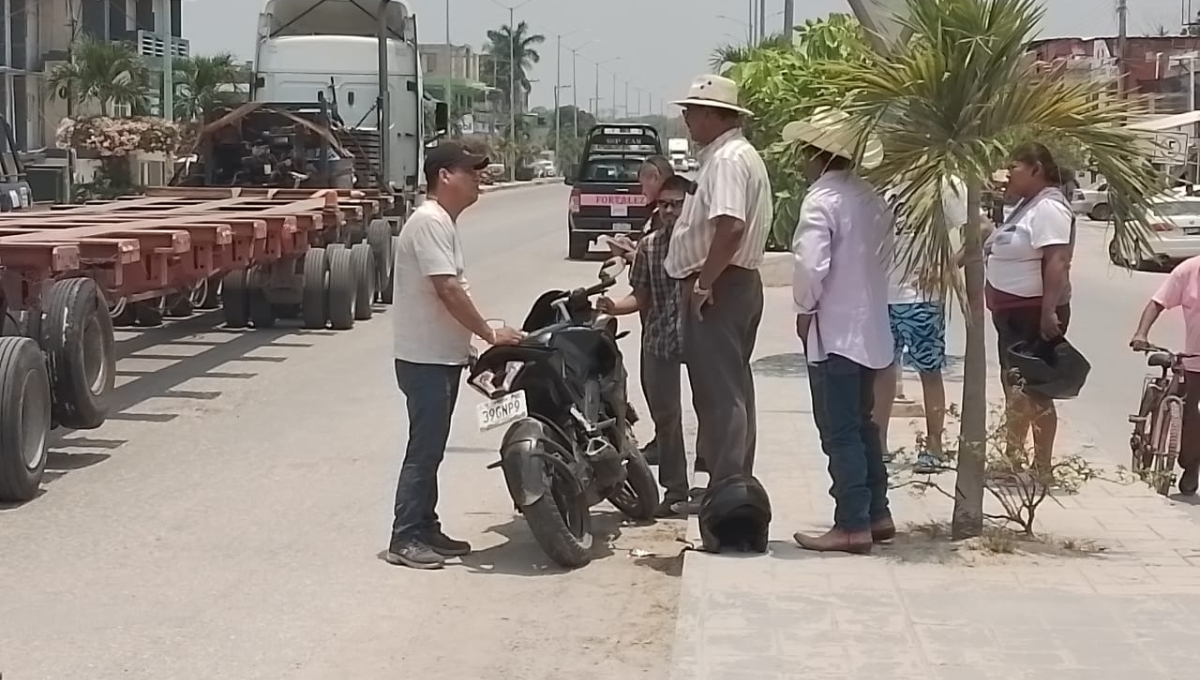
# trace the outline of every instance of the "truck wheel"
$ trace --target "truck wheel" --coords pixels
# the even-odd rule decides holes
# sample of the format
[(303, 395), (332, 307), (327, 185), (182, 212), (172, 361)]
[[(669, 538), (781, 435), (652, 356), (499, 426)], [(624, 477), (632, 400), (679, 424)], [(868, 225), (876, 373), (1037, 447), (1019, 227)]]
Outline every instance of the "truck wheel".
[(73, 278), (56, 282), (49, 288), (44, 301), (43, 322), (41, 328), (41, 345), (47, 356), (53, 401), (53, 417), (59, 425), (73, 429), (94, 429), (103, 424), (109, 409), (108, 400), (115, 386), (116, 354), (112, 323), (102, 294), (95, 282), (87, 278)]
[(302, 308), (303, 325), (307, 329), (325, 330), (328, 320), (328, 286), (327, 282), (328, 262), (328, 252), (321, 248), (310, 248), (305, 254), (303, 277)]
[(142, 327), (162, 327), (166, 309), (165, 298), (157, 298), (149, 300), (136, 302), (131, 304), (135, 318), (135, 325)]
[(52, 423), (52, 402), (46, 363), (38, 344), (32, 339), (21, 337), (2, 337), (0, 341), (0, 502), (23, 502), (31, 500), (36, 496), (45, 469), (47, 458), (47, 442)]
[(276, 323), (276, 316), (275, 311), (267, 296), (265, 285), (265, 276), (261, 271), (254, 269), (248, 272), (247, 277), (246, 294), (247, 306), (251, 323), (259, 330), (274, 328)]
[(373, 305), (378, 284), (376, 277), (375, 257), (371, 246), (366, 243), (358, 243), (351, 248), (351, 259), (356, 278), (355, 320), (362, 321), (371, 319), (373, 315)]
[(376, 286), (376, 292), (382, 294), (386, 287), (391, 268), (389, 264), (392, 254), (392, 240), (390, 224), (386, 220), (378, 219), (372, 221), (367, 230), (367, 240), (373, 255)]
[(395, 271), (395, 257), (398, 249), (399, 237), (394, 235), (391, 239), (391, 245), (390, 254), (387, 263), (387, 274), (385, 286), (380, 290), (380, 299), (383, 304), (391, 305), (394, 301)]
[(581, 236), (569, 234), (569, 247), (568, 260), (582, 260), (586, 258), (589, 250), (590, 242), (586, 236)]
[(351, 251), (344, 247), (335, 249), (328, 253), (329, 278), (328, 289), (328, 312), (331, 327), (335, 330), (348, 330), (352, 328), (356, 317), (357, 283)]
[(223, 278), (221, 284), (221, 301), (226, 327), (232, 329), (242, 329), (247, 327), (249, 323), (248, 293), (246, 284), (247, 272), (244, 268), (228, 272)]

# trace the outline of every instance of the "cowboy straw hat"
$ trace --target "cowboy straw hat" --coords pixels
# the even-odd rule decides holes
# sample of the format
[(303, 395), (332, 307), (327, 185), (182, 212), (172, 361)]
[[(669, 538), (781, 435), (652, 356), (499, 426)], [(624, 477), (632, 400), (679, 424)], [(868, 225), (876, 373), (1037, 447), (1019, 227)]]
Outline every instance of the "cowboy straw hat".
[(861, 138), (861, 134), (853, 127), (850, 117), (846, 113), (827, 107), (819, 108), (807, 119), (790, 123), (783, 129), (782, 135), (785, 142), (801, 142), (833, 155), (857, 161), (861, 145), (862, 157), (859, 163), (862, 168), (869, 169), (877, 167), (882, 161), (884, 150), (881, 142), (874, 134), (868, 134), (864, 143)]
[(728, 78), (716, 75), (703, 75), (696, 78), (692, 83), (686, 98), (671, 103), (680, 107), (698, 106), (717, 108), (734, 111), (744, 115), (753, 116), (752, 112), (738, 105), (738, 87), (736, 82)]

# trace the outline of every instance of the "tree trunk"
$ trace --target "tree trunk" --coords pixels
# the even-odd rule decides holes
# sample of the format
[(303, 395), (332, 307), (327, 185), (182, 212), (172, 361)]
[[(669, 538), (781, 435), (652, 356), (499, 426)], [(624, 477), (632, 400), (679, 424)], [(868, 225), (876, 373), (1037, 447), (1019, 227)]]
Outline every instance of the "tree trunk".
[(952, 538), (956, 540), (979, 536), (983, 528), (983, 503), (986, 468), (987, 436), (987, 365), (985, 339), (985, 317), (983, 247), (980, 220), (982, 196), (981, 182), (975, 177), (967, 183), (967, 196), (969, 223), (964, 235), (966, 312), (966, 340), (961, 427), (957, 465), (956, 490), (952, 524)]

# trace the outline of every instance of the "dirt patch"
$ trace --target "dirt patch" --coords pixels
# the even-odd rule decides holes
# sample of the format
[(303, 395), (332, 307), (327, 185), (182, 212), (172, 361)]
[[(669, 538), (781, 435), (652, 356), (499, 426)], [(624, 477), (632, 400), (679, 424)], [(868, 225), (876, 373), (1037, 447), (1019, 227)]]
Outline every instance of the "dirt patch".
[(951, 541), (949, 524), (941, 521), (910, 525), (901, 530), (894, 541), (878, 546), (880, 555), (903, 563), (958, 564), (965, 566), (982, 566), (1015, 562), (1060, 561), (1065, 558), (1087, 558), (1106, 553), (1107, 547), (1090, 540), (1056, 537), (1048, 535), (1029, 536), (1000, 527), (988, 526), (981, 537), (960, 541)]

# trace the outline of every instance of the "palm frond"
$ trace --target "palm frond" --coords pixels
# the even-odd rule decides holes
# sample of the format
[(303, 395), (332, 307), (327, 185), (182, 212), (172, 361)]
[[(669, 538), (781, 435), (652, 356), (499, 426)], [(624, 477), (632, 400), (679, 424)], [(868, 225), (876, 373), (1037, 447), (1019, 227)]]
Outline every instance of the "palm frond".
[(901, 259), (909, 269), (928, 273), (946, 289), (961, 294), (959, 274), (941, 207), (941, 188), (948, 177), (959, 177), (978, 186), (987, 186), (994, 171), (1002, 167), (1017, 143), (1023, 140), (1065, 140), (1083, 150), (1095, 168), (1110, 180), (1111, 204), (1118, 215), (1116, 238), (1123, 252), (1144, 251), (1150, 233), (1143, 214), (1149, 198), (1162, 188), (1162, 179), (1146, 161), (1138, 134), (1123, 127), (1128, 118), (1140, 112), (1137, 104), (1107, 99), (1102, 87), (1070, 81), (1058, 75), (1038, 72), (1024, 52), (1043, 14), (1036, 0), (908, 0), (909, 16), (904, 21), (915, 37), (889, 56), (873, 55), (863, 62), (830, 62), (821, 70), (837, 92), (827, 103), (849, 112), (863, 132), (879, 135), (886, 149), (883, 163), (869, 175), (880, 185), (895, 190), (911, 235)]

